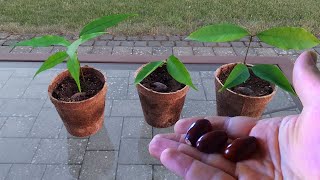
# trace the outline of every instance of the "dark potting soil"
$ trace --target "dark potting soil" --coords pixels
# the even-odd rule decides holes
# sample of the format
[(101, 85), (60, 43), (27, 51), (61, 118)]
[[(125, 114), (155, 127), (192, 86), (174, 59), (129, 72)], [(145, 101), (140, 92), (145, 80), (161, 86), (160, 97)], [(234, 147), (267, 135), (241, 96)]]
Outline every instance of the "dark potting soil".
[(162, 65), (164, 66), (158, 68), (154, 71), (141, 82), (142, 85), (147, 88), (154, 90), (154, 91), (166, 93), (171, 92), (175, 92), (185, 87), (185, 85), (178, 82), (174, 79), (172, 77), (168, 72), (165, 65)]
[[(249, 69), (250, 75), (249, 79), (243, 83), (236, 86), (237, 87), (229, 88), (233, 91), (237, 93), (249, 96), (263, 96), (271, 94), (273, 91), (271, 84), (267, 81), (263, 80), (258, 77)], [(229, 75), (233, 69), (233, 67), (225, 67), (227, 68), (223, 69), (222, 70), (218, 78), (219, 78), (222, 83), (224, 84)]]
[(69, 102), (73, 102), (85, 100), (90, 98), (97, 94), (102, 88), (103, 88), (104, 84), (99, 78), (95, 76), (91, 73), (85, 73), (84, 71), (83, 75), (84, 77), (80, 76), (80, 85), (81, 83), (82, 92), (80, 93), (76, 84), (76, 83), (72, 77), (68, 77), (61, 82), (54, 90), (52, 94), (53, 97), (59, 100)]

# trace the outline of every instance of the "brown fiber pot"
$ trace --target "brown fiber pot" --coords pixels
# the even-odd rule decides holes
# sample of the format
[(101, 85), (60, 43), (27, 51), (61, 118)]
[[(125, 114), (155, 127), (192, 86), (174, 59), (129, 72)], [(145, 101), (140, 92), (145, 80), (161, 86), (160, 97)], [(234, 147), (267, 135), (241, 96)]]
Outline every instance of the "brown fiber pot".
[[(163, 93), (157, 92), (147, 88), (140, 84), (135, 87), (137, 87), (138, 92), (145, 119), (148, 124), (154, 127), (159, 128), (164, 128), (169, 127), (175, 124), (179, 120), (188, 90), (189, 90), (189, 86), (186, 86), (182, 89), (178, 91), (169, 93)], [(143, 66), (141, 66), (136, 72), (136, 74), (141, 70)]]
[(53, 91), (66, 77), (71, 76), (67, 70), (63, 72), (56, 76), (49, 86), (48, 91), (51, 102), (53, 103), (61, 118), (67, 130), (71, 135), (79, 137), (83, 137), (91, 135), (96, 133), (102, 127), (104, 120), (104, 116), (105, 98), (107, 90), (107, 85), (105, 76), (99, 71), (93, 68), (89, 67), (82, 67), (82, 72), (90, 72), (97, 76), (104, 84), (103, 88), (94, 96), (88, 99), (82, 101), (74, 102), (67, 102), (58, 100), (51, 95)]
[(265, 108), (272, 98), (275, 95), (276, 91), (275, 85), (272, 85), (273, 91), (271, 94), (265, 96), (257, 97), (248, 96), (240, 94), (237, 93), (229, 89), (227, 89), (221, 92), (218, 92), (221, 88), (223, 85), (219, 79), (218, 76), (219, 78), (220, 73), (226, 70), (226, 69), (236, 65), (236, 63), (232, 63), (221, 66), (217, 69), (215, 73), (215, 82), (216, 94), (217, 108), (217, 112), (219, 116), (227, 116), (231, 117), (236, 116), (247, 116), (256, 118), (260, 118), (265, 109)]

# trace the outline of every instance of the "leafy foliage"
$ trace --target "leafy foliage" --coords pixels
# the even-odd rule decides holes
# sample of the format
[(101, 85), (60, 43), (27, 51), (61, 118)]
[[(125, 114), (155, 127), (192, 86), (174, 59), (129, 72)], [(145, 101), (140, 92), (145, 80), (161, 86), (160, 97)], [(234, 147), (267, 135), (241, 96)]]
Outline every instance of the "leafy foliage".
[(15, 46), (24, 46), (41, 47), (46, 47), (54, 45), (59, 45), (64, 46), (66, 47), (70, 45), (70, 42), (63, 38), (63, 37), (51, 35), (45, 35), (47, 36), (36, 37), (29, 40), (22, 41), (18, 43), (15, 44)]
[(70, 56), (70, 58), (67, 62), (67, 66), (68, 70), (75, 81), (77, 85), (79, 92), (81, 92), (80, 77), (80, 64), (79, 62), (76, 54), (72, 55), (74, 56)]
[(137, 75), (135, 79), (135, 85), (139, 84), (140, 82), (154, 71), (159, 67), (163, 65), (164, 63), (164, 61), (154, 61), (156, 62), (151, 62), (149, 63), (141, 69), (141, 70)]
[(234, 87), (246, 81), (250, 76), (250, 74), (248, 68), (245, 64), (237, 64), (233, 69), (229, 75), (223, 86), (219, 91), (220, 92), (228, 88)]

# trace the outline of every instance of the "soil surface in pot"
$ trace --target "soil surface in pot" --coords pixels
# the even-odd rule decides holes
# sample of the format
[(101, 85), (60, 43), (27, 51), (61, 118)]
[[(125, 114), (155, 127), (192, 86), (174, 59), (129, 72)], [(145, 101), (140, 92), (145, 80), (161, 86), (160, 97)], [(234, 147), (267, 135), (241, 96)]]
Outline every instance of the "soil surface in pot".
[(178, 82), (174, 79), (172, 77), (168, 72), (165, 65), (162, 65), (164, 66), (158, 68), (143, 80), (141, 83), (144, 87), (151, 89), (155, 91), (164, 93), (175, 92), (185, 87), (185, 85)]
[[(258, 77), (249, 69), (250, 74), (250, 78), (248, 80), (241, 84), (236, 86), (237, 87), (229, 88), (233, 91), (237, 93), (249, 96), (254, 96), (258, 97), (268, 95), (272, 93), (273, 91), (273, 89), (271, 85), (268, 81), (263, 80)], [(233, 69), (235, 67), (227, 67), (223, 69), (222, 70), (218, 78), (219, 78), (222, 83), (224, 84), (229, 75)]]
[(53, 97), (59, 100), (69, 102), (73, 102), (85, 100), (90, 98), (97, 94), (102, 88), (103, 88), (104, 84), (100, 79), (93, 74), (87, 72), (86, 74), (84, 71), (83, 75), (84, 77), (80, 76), (80, 83), (82, 88), (82, 92), (80, 93), (74, 80), (72, 77), (68, 77), (61, 82), (54, 90), (52, 94)]

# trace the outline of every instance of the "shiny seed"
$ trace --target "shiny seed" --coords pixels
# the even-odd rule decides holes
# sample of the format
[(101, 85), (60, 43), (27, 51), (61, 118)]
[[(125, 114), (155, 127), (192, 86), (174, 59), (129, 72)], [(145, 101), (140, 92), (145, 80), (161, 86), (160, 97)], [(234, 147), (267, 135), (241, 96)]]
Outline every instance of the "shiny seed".
[(185, 142), (188, 144), (194, 146), (192, 147), (196, 147), (196, 143), (199, 138), (203, 135), (211, 131), (212, 131), (212, 126), (209, 120), (204, 119), (200, 119), (192, 124), (188, 130), (185, 138)]
[(199, 138), (196, 144), (196, 148), (200, 151), (208, 154), (220, 152), (224, 147), (228, 139), (227, 133), (225, 131), (221, 130), (217, 130), (205, 134)]
[(244, 137), (235, 139), (230, 145), (228, 145), (224, 152), (224, 157), (229, 160), (235, 162), (237, 162), (248, 159), (252, 156), (257, 149), (258, 145), (257, 144), (257, 139), (254, 137), (250, 136), (248, 137)]
[(168, 90), (168, 87), (164, 84), (159, 82), (155, 82), (150, 85), (155, 88), (153, 89), (158, 92), (164, 92)]

